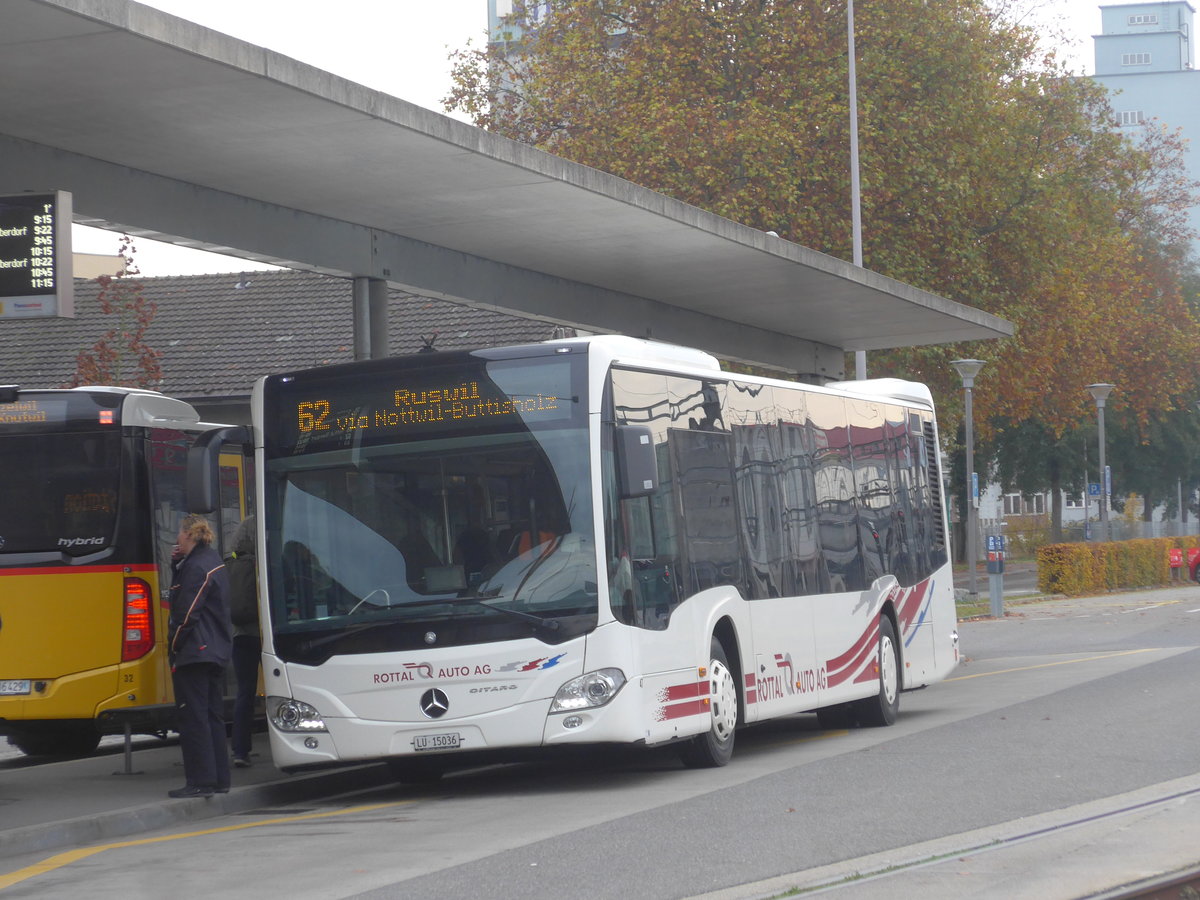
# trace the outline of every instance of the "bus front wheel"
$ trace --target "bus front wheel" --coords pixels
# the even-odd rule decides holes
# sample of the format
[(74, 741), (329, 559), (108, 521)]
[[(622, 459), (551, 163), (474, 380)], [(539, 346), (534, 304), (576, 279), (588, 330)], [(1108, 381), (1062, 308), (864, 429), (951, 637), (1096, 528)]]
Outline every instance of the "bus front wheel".
[(709, 731), (691, 738), (681, 745), (680, 756), (685, 765), (692, 768), (723, 767), (732, 757), (738, 714), (738, 694), (736, 680), (729, 666), (726, 654), (720, 641), (713, 636), (710, 648), (710, 663), (708, 668), (709, 694), (712, 723)]
[(877, 695), (857, 702), (855, 710), (858, 719), (863, 725), (878, 726), (890, 726), (897, 720), (899, 706), (900, 684), (899, 654), (894, 628), (890, 618), (885, 615), (880, 618), (878, 654), (879, 688)]

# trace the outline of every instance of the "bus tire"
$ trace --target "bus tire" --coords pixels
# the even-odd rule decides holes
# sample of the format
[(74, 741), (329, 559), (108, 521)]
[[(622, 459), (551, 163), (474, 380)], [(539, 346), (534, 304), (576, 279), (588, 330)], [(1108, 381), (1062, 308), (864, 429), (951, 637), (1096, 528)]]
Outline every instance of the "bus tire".
[(880, 617), (879, 630), (878, 662), (879, 674), (879, 690), (876, 696), (857, 702), (855, 708), (858, 720), (864, 725), (875, 726), (890, 726), (896, 721), (899, 709), (900, 685), (899, 653), (893, 624), (888, 616), (884, 615)]
[(97, 749), (101, 736), (91, 722), (76, 723), (58, 723), (41, 727), (34, 726), (16, 729), (9, 734), (7, 741), (28, 756), (81, 757), (91, 755)]
[(727, 656), (720, 641), (714, 636), (711, 640), (708, 673), (709, 678), (712, 725), (708, 731), (687, 740), (680, 748), (680, 757), (686, 766), (692, 768), (705, 768), (725, 766), (732, 757), (738, 716), (738, 693), (736, 679), (728, 664)]

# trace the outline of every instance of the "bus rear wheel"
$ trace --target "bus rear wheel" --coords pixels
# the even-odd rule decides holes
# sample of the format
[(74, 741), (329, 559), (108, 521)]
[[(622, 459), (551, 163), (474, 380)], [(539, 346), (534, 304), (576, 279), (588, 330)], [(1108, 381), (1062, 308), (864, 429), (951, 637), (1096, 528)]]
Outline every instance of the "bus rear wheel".
[(899, 654), (894, 628), (890, 618), (885, 615), (880, 618), (878, 654), (879, 690), (876, 696), (858, 701), (855, 706), (855, 713), (862, 724), (872, 726), (890, 726), (897, 720), (899, 706), (900, 684)]
[(708, 669), (709, 693), (712, 724), (709, 731), (691, 738), (680, 747), (680, 757), (685, 765), (692, 768), (703, 768), (724, 766), (732, 757), (738, 714), (738, 691), (735, 677), (728, 664), (728, 660), (721, 642), (714, 636), (710, 646), (710, 663)]
[(76, 723), (57, 723), (19, 728), (11, 732), (8, 737), (8, 742), (27, 755), (34, 756), (82, 757), (92, 754), (97, 748), (101, 737), (91, 722)]

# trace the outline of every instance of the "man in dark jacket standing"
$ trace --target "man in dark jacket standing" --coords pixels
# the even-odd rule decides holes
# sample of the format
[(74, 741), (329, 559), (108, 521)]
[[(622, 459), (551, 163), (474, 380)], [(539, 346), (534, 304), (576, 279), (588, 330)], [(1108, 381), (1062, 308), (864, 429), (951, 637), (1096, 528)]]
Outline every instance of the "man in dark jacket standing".
[(228, 578), (218, 552), (213, 548), (214, 532), (205, 518), (191, 514), (183, 519), (177, 538), (178, 560), (173, 564), (174, 578), (170, 593), (169, 646), (186, 785), (168, 792), (170, 797), (207, 797), (216, 792), (228, 792), (230, 782), (229, 760), (226, 750), (223, 699), (224, 668), (230, 662), (232, 647)]
[(233, 766), (240, 768), (250, 767), (255, 704), (261, 656), (261, 635), (259, 623), (255, 542), (255, 516), (243, 520), (234, 535), (232, 553), (224, 560), (230, 587), (229, 601), (233, 629), (232, 656), (237, 688), (232, 729)]

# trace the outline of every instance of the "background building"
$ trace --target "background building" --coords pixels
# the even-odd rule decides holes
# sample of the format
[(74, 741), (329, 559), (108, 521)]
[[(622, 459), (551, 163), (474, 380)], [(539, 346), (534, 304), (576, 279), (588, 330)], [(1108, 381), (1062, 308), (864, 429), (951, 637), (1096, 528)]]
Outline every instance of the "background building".
[[(1095, 70), (1094, 80), (1110, 90), (1112, 104), (1119, 128), (1134, 129), (1156, 120), (1172, 129), (1179, 128), (1187, 141), (1186, 160), (1191, 179), (1200, 181), (1200, 74), (1194, 70), (1194, 48), (1192, 38), (1195, 10), (1187, 0), (1169, 0), (1165, 2), (1130, 3), (1100, 7), (1103, 33), (1094, 36)], [(1191, 227), (1200, 234), (1200, 207), (1193, 207), (1190, 216)], [(1193, 243), (1194, 253), (1200, 258), (1200, 238)]]
[[(154, 389), (192, 403), (207, 421), (237, 424), (249, 423), (249, 397), (255, 381), (262, 375), (354, 360), (352, 282), (346, 279), (282, 269), (239, 273), (128, 279), (143, 286), (143, 296), (158, 307), (145, 342), (161, 354), (162, 380)], [(0, 324), (0, 383), (32, 388), (69, 387), (79, 353), (88, 350), (120, 321), (117, 314), (103, 314), (98, 301), (98, 282), (75, 280), (76, 318), (9, 319)], [(389, 355), (411, 354), (430, 346), (440, 351), (543, 341), (562, 334), (561, 326), (394, 290), (389, 293)]]

